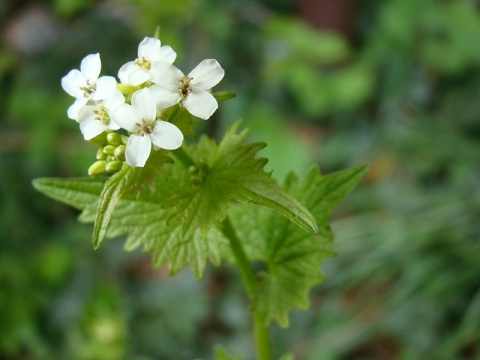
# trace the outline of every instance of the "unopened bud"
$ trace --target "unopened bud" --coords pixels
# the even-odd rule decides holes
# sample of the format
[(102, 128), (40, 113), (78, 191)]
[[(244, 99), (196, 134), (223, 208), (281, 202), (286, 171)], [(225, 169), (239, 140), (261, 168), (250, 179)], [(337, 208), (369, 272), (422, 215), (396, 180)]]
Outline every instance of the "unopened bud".
[(122, 141), (121, 136), (119, 133), (114, 132), (110, 132), (107, 134), (107, 138), (108, 144), (116, 146), (120, 145)]
[(124, 135), (121, 135), (121, 140), (123, 145), (124, 144), (126, 145), (128, 141), (128, 137)]
[(93, 138), (87, 141), (89, 141), (89, 142), (99, 146), (104, 146), (107, 142), (107, 136), (105, 132), (102, 132), (102, 133)]
[(106, 166), (106, 171), (110, 173), (114, 173), (119, 171), (122, 168), (123, 162), (119, 161), (111, 161), (113, 162), (109, 162)]
[(113, 155), (116, 148), (116, 146), (112, 145), (108, 145), (104, 147), (103, 148), (103, 152), (108, 155)]
[(106, 158), (106, 161), (109, 162), (113, 161), (117, 161), (117, 158), (116, 157), (112, 155), (108, 155)]
[(126, 146), (124, 145), (120, 145), (115, 149), (114, 154), (118, 160), (123, 161), (125, 160), (125, 152)]
[(105, 160), (107, 156), (103, 151), (103, 148), (102, 147), (98, 149), (96, 157), (97, 160)]
[(89, 167), (88, 172), (89, 175), (94, 176), (105, 174), (106, 172), (107, 161), (103, 160), (99, 160), (94, 163)]

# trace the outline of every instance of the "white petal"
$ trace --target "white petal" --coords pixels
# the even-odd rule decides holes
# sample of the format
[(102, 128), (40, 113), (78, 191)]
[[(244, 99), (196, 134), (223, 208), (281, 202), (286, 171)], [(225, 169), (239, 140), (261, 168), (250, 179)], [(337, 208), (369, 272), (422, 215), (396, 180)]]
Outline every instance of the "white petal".
[(133, 94), (131, 99), (131, 103), (135, 110), (141, 117), (141, 119), (150, 120), (156, 120), (156, 106), (155, 101), (151, 92), (148, 88), (144, 88), (137, 91)]
[(163, 88), (157, 85), (153, 85), (149, 88), (153, 96), (156, 103), (157, 110), (165, 109), (176, 104), (181, 100), (181, 96), (178, 90), (174, 91)]
[(96, 90), (92, 97), (93, 100), (101, 100), (106, 99), (114, 95), (118, 90), (117, 86), (117, 82), (115, 78), (111, 76), (101, 76), (97, 81), (96, 86)]
[(112, 120), (126, 130), (132, 132), (137, 128), (136, 124), (140, 122), (141, 120), (140, 116), (135, 111), (131, 105), (127, 104), (122, 104), (114, 110), (109, 112), (110, 119)]
[(118, 74), (118, 78), (119, 78), (121, 83), (128, 84), (129, 82), (129, 76), (132, 71), (134, 71), (137, 66), (135, 64), (134, 66), (134, 61), (130, 61), (123, 65), (119, 70)]
[(181, 81), (184, 77), (184, 74), (177, 68), (173, 65), (166, 62), (160, 61), (156, 61), (151, 64), (151, 68), (150, 72), (151, 80), (158, 85), (164, 88), (174, 91), (178, 91), (181, 86)]
[(83, 97), (78, 99), (68, 108), (67, 113), (67, 114), (70, 119), (78, 121), (78, 114), (81, 109), (87, 104), (88, 100), (89, 99)]
[(153, 144), (160, 148), (171, 150), (176, 149), (180, 147), (182, 143), (184, 138), (182, 133), (178, 127), (171, 123), (164, 121), (157, 121), (157, 122), (153, 131), (150, 135), (151, 140)]
[(83, 119), (80, 123), (80, 129), (83, 135), (85, 140), (89, 140), (100, 134), (106, 130), (108, 128), (101, 121), (97, 120), (96, 121), (92, 115), (91, 117), (87, 117)]
[(119, 71), (119, 77), (122, 83), (130, 84), (136, 86), (142, 84), (150, 79), (150, 75), (148, 71), (132, 62), (124, 65)]
[(190, 72), (188, 76), (191, 80), (191, 87), (206, 90), (210, 89), (221, 81), (224, 76), (225, 72), (224, 70), (216, 60), (212, 59), (206, 59), (199, 64)]
[(184, 100), (183, 104), (188, 111), (193, 115), (205, 120), (207, 120), (215, 111), (218, 107), (218, 104), (215, 98), (209, 92), (202, 90), (200, 91), (192, 90)]
[(107, 124), (108, 129), (113, 130), (117, 130), (121, 128), (119, 124), (118, 125), (115, 121), (114, 122), (111, 118), (110, 121), (108, 125)]
[(177, 55), (174, 51), (170, 46), (162, 46), (155, 54), (151, 54), (150, 59), (150, 61), (154, 62), (155, 61), (163, 61), (172, 64), (175, 60)]
[(111, 95), (103, 100), (103, 103), (108, 110), (112, 111), (119, 107), (121, 105), (125, 103), (125, 99), (123, 95), (120, 90), (116, 89)]
[(80, 70), (91, 83), (95, 83), (99, 76), (101, 68), (101, 63), (100, 56), (97, 52), (97, 54), (91, 54), (87, 56), (83, 59), (81, 63)]
[(96, 106), (88, 105), (83, 107), (78, 111), (77, 116), (77, 120), (80, 124), (83, 121), (90, 119), (94, 120), (93, 119), (95, 118), (95, 115), (93, 111), (98, 107)]
[(125, 154), (127, 163), (131, 166), (136, 167), (143, 167), (147, 160), (151, 150), (151, 141), (149, 135), (131, 135), (128, 140)]
[(81, 90), (81, 87), (87, 86), (87, 80), (84, 74), (82, 74), (79, 70), (75, 69), (70, 71), (67, 75), (63, 77), (61, 81), (62, 87), (68, 94), (76, 98), (84, 97), (84, 90)]
[(152, 57), (158, 54), (160, 50), (161, 44), (160, 40), (156, 38), (152, 38), (146, 37), (140, 42), (138, 49), (138, 58), (140, 59), (143, 57), (150, 60), (152, 59)]

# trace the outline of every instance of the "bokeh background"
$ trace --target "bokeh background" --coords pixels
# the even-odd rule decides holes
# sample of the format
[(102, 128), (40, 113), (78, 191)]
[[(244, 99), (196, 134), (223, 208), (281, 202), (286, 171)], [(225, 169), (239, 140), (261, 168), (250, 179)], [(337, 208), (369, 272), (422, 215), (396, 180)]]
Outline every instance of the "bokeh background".
[(338, 256), (321, 264), (328, 278), (311, 292), (311, 310), (292, 312), (290, 329), (272, 328), (275, 358), (290, 348), (297, 359), (480, 359), (480, 16), (477, 0), (427, 0), (106, 0), (1, 0), (0, 5), (0, 359), (212, 359), (212, 347), (218, 342), (243, 359), (253, 359), (246, 300), (235, 269), (210, 267), (203, 282), (197, 282), (188, 269), (171, 278), (163, 268), (152, 270), (149, 254), (123, 252), (123, 239), (107, 240), (98, 252), (91, 248), (91, 225), (77, 223), (78, 212), (33, 191), (31, 179), (48, 176), (85, 176), (97, 149), (83, 140), (76, 123), (68, 119), (65, 112), (72, 100), (61, 88), (59, 80), (87, 54), (101, 52), (104, 74), (116, 76), (119, 66), (136, 57), (138, 43), (161, 25), (161, 41), (177, 50), (177, 66), (187, 71), (204, 58), (216, 58), (226, 70), (226, 77), (216, 89), (237, 91), (238, 97), (222, 104), (215, 116), (197, 129), (218, 138), (226, 126), (241, 117), (250, 129), (249, 140), (269, 143), (263, 154), (271, 159), (267, 167), (280, 182), (290, 169), (302, 174), (314, 162), (326, 173), (364, 162), (371, 168), (361, 185), (340, 204), (332, 218)]

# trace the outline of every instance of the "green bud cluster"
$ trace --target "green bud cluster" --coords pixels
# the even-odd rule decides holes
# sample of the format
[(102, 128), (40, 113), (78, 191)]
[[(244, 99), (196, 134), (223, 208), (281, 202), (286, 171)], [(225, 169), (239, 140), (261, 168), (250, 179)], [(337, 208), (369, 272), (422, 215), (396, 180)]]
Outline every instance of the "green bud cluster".
[(102, 140), (101, 142), (97, 140), (96, 144), (100, 146), (96, 155), (96, 161), (88, 168), (88, 174), (92, 176), (102, 175), (108, 173), (112, 174), (118, 172), (122, 167), (125, 160), (125, 154), (126, 144), (129, 138), (116, 132), (107, 132), (105, 136), (101, 136)]

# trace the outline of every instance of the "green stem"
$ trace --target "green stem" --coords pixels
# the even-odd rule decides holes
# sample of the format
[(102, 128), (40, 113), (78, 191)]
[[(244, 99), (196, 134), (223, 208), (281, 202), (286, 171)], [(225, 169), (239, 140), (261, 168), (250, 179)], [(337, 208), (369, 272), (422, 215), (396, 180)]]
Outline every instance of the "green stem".
[(196, 165), (195, 161), (191, 158), (189, 154), (187, 154), (183, 147), (181, 147), (174, 150), (171, 150), (171, 153), (188, 169), (192, 166), (196, 166)]
[(271, 360), (270, 342), (270, 338), (269, 334), (268, 327), (264, 325), (258, 313), (253, 314), (253, 324), (255, 337), (257, 357), (258, 360)]
[[(227, 216), (223, 222), (222, 232), (229, 239), (231, 248), (251, 302), (253, 299), (257, 282), (257, 278), (243, 247), (240, 239), (237, 234), (229, 217)], [(253, 324), (255, 340), (256, 344), (257, 360), (271, 360), (270, 345), (270, 340), (267, 326), (265, 326), (261, 320), (261, 316), (255, 311), (253, 314)]]
[(223, 226), (222, 230), (225, 236), (229, 239), (231, 248), (241, 275), (243, 281), (247, 291), (250, 299), (254, 296), (254, 294), (256, 283), (256, 275), (250, 263), (239, 238), (233, 226), (229, 217), (227, 216), (223, 222)]

